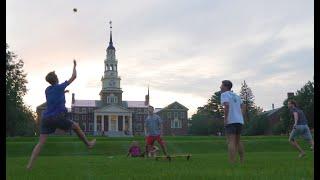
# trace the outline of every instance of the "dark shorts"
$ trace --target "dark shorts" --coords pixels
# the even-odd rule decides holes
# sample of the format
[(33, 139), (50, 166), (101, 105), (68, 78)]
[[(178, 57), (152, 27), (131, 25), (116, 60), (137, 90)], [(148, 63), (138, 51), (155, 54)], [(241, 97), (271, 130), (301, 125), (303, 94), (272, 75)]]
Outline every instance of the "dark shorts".
[(156, 136), (147, 136), (146, 139), (146, 144), (149, 145), (153, 145), (155, 140), (156, 141), (161, 145), (164, 145), (164, 142), (160, 136), (160, 135)]
[(231, 123), (233, 124), (228, 124), (225, 126), (225, 130), (226, 134), (241, 134), (242, 128), (242, 124), (240, 123)]
[(64, 130), (68, 130), (71, 129), (72, 125), (74, 122), (70, 120), (67, 120), (66, 113), (60, 113), (60, 114), (53, 116), (45, 118), (44, 117), (41, 121), (41, 126), (40, 133), (43, 134), (49, 134), (54, 133), (57, 128), (60, 129)]

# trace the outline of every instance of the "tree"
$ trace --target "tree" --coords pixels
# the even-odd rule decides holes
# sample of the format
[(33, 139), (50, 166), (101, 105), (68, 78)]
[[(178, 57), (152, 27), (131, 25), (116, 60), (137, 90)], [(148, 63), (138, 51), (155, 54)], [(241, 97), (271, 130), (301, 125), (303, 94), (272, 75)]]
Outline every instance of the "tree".
[(247, 135), (264, 135), (266, 131), (267, 131), (269, 127), (269, 123), (267, 117), (267, 115), (259, 115), (252, 119), (249, 123), (247, 127), (244, 131), (244, 134)]
[(249, 122), (250, 120), (250, 112), (253, 113), (255, 112), (256, 108), (254, 101), (254, 96), (251, 89), (246, 83), (245, 80), (242, 84), (242, 86), (240, 92), (240, 97), (245, 105), (246, 108), (245, 115), (246, 122)]
[(21, 59), (17, 60), (17, 56), (12, 52), (8, 50), (8, 46), (6, 43), (6, 136), (25, 135), (33, 135), (35, 128), (35, 114), (31, 111), (29, 107), (25, 106), (23, 101), (23, 97), (27, 92), (26, 84), (27, 82), (26, 77), (26, 73), (24, 73), (23, 68), (24, 63)]
[(192, 125), (190, 130), (192, 134), (207, 135), (211, 134), (215, 134), (220, 131), (220, 132), (223, 131), (223, 108), (220, 102), (220, 99), (221, 95), (220, 91), (216, 91), (218, 92), (215, 92), (204, 106), (198, 107), (197, 112), (197, 113), (192, 116), (191, 119)]

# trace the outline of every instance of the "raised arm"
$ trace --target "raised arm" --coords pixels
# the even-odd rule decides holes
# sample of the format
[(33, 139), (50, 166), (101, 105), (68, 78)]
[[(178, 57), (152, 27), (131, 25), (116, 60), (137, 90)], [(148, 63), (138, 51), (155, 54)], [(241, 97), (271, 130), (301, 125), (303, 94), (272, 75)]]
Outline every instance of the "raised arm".
[(72, 76), (71, 77), (68, 81), (68, 84), (70, 84), (75, 80), (77, 75), (76, 68), (76, 60), (74, 60), (73, 63), (74, 63)]

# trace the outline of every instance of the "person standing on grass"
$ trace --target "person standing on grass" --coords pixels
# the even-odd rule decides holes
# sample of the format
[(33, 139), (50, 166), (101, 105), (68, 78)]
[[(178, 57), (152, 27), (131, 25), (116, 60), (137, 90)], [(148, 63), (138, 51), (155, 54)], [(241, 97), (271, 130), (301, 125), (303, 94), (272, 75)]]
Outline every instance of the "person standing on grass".
[(45, 91), (46, 99), (47, 106), (45, 111), (43, 112), (41, 122), (39, 142), (34, 148), (31, 156), (29, 161), (27, 165), (27, 169), (32, 169), (35, 160), (39, 154), (41, 150), (47, 139), (48, 135), (54, 133), (56, 129), (68, 130), (72, 129), (75, 132), (88, 148), (93, 148), (96, 142), (96, 138), (91, 141), (88, 141), (85, 135), (81, 129), (78, 123), (66, 119), (67, 108), (66, 110), (65, 103), (65, 88), (73, 82), (76, 78), (76, 61), (74, 60), (73, 72), (71, 78), (67, 81), (60, 84), (57, 76), (54, 71), (47, 74), (46, 78), (45, 78), (47, 82), (51, 84), (51, 85), (47, 87)]
[(162, 138), (163, 130), (163, 123), (162, 119), (158, 115), (154, 113), (154, 108), (151, 106), (149, 106), (148, 109), (148, 115), (144, 123), (144, 129), (146, 136), (147, 134), (146, 141), (146, 152), (147, 156), (153, 149), (153, 145), (155, 140), (156, 141), (159, 143), (164, 154), (167, 158), (167, 159), (171, 160), (171, 159), (167, 152), (167, 148), (165, 143)]
[(221, 86), (220, 85), (221, 93), (221, 104), (223, 105), (224, 109), (224, 121), (225, 131), (227, 139), (228, 148), (229, 156), (229, 160), (232, 164), (236, 162), (236, 157), (237, 153), (239, 154), (240, 158), (240, 162), (243, 163), (244, 161), (244, 149), (243, 145), (240, 141), (240, 137), (242, 128), (242, 126), (244, 123), (243, 117), (244, 105), (240, 97), (231, 91), (232, 86), (232, 82), (228, 80), (223, 80)]
[(304, 139), (308, 141), (311, 146), (312, 150), (314, 149), (314, 143), (310, 130), (308, 126), (308, 122), (306, 117), (303, 111), (297, 107), (297, 103), (293, 100), (289, 100), (288, 103), (288, 107), (294, 118), (294, 123), (293, 128), (291, 132), (289, 137), (289, 141), (293, 147), (294, 147), (300, 152), (299, 157), (300, 158), (306, 155), (304, 151), (299, 145), (296, 140), (297, 137), (301, 135), (302, 137), (303, 135)]

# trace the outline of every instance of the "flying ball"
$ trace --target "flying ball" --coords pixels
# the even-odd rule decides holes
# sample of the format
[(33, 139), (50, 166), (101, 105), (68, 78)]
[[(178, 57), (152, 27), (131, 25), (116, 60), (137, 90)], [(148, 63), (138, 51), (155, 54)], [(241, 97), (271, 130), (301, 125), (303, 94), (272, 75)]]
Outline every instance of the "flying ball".
[(77, 12), (77, 8), (75, 8), (74, 7), (73, 12)]

